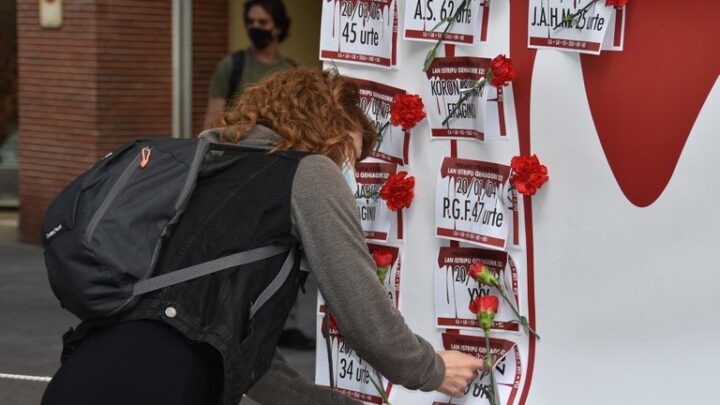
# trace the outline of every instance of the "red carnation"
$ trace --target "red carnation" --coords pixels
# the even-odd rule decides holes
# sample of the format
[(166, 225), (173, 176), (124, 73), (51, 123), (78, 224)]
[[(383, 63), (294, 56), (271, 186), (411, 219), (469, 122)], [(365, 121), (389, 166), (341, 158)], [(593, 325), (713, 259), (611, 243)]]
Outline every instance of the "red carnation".
[(627, 4), (629, 0), (606, 0), (606, 6), (610, 6), (621, 7), (625, 6)]
[(414, 190), (415, 180), (413, 176), (406, 177), (408, 173), (403, 171), (390, 176), (382, 187), (379, 193), (381, 198), (386, 201), (388, 208), (393, 211), (397, 211), (400, 209), (410, 207), (412, 201), (414, 197)]
[(510, 58), (507, 58), (502, 54), (495, 57), (490, 63), (490, 68), (486, 78), (493, 86), (498, 87), (505, 86), (517, 78), (518, 74), (514, 69)]
[(533, 196), (540, 187), (549, 180), (547, 166), (541, 165), (536, 155), (530, 156), (516, 156), (512, 158), (511, 163), (513, 174), (510, 181), (521, 194), (528, 196)]
[(388, 273), (393, 262), (393, 254), (389, 251), (385, 249), (377, 249), (371, 254), (376, 264), (376, 271), (380, 282), (384, 284)]
[(492, 295), (487, 295), (481, 296), (475, 298), (471, 304), (469, 308), (472, 313), (477, 314), (482, 312), (493, 313), (497, 313), (499, 305), (499, 300), (496, 296)]
[(491, 327), (499, 306), (499, 299), (493, 295), (487, 295), (485, 296), (479, 296), (474, 299), (469, 306), (469, 310), (476, 315), (481, 328), (487, 332)]
[(404, 129), (410, 129), (426, 117), (426, 113), (424, 111), (424, 105), (421, 98), (417, 95), (397, 94), (394, 99), (394, 103), (391, 109), (391, 123), (395, 126), (401, 125)]
[(486, 266), (481, 262), (478, 261), (470, 266), (469, 273), (470, 277), (476, 280), (481, 284), (492, 286), (498, 286), (500, 285), (499, 281), (493, 272)]
[(390, 251), (383, 249), (377, 249), (371, 254), (375, 262), (377, 267), (386, 267), (390, 266), (393, 262), (393, 255)]

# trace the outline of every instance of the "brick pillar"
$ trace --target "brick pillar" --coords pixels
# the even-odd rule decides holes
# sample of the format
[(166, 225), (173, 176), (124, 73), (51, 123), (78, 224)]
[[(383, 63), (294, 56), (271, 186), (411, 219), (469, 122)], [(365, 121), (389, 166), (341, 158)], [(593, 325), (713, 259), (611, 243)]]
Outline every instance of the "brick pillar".
[(40, 226), (46, 206), (64, 186), (109, 151), (136, 138), (167, 137), (171, 135), (172, 99), (171, 0), (140, 1), (136, 0), (64, 0), (64, 25), (58, 29), (43, 29), (38, 24), (38, 0), (17, 0), (19, 92), (20, 239), (37, 243), (40, 239)]

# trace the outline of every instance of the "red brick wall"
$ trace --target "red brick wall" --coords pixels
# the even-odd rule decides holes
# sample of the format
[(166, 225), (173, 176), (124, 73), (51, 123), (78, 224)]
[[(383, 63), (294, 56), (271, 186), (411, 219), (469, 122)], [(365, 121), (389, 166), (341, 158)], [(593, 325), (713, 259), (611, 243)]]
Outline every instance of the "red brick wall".
[(228, 0), (194, 0), (193, 5), (193, 75), (192, 79), (193, 95), (192, 112), (193, 132), (195, 136), (201, 131), (206, 109), (208, 97), (209, 83), (217, 63), (227, 53), (228, 33), (227, 25), (228, 11)]
[(172, 2), (168, 0), (101, 0), (97, 20), (98, 66), (97, 72), (98, 102), (96, 109), (99, 133), (97, 149), (99, 155), (139, 138), (170, 137), (172, 133)]
[(74, 1), (65, 1), (64, 28), (56, 30), (43, 30), (38, 23), (38, 2), (33, 0), (17, 0), (18, 47), (19, 160), (20, 235), (21, 239), (35, 241), (39, 239), (40, 221), (47, 205), (59, 189), (94, 161), (96, 153), (95, 142), (97, 89), (95, 75), (97, 64), (95, 40), (97, 4)]
[(26, 241), (39, 241), (40, 226), (45, 209), (57, 192), (101, 156), (120, 145), (136, 138), (171, 136), (171, 0), (100, 0), (94, 1), (64, 0), (64, 23), (61, 29), (42, 29), (38, 24), (38, 0), (18, 0), (19, 137), (20, 195), (20, 238)]

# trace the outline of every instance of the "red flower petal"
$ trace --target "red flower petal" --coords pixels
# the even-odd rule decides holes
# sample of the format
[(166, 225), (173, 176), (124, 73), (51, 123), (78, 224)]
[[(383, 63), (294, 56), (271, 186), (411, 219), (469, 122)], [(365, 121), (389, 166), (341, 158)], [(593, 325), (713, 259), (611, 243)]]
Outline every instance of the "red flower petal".
[(469, 309), (472, 313), (477, 314), (482, 312), (487, 313), (497, 313), (499, 305), (499, 300), (496, 296), (492, 295), (488, 295), (484, 296), (479, 296), (474, 299), (470, 304)]
[(507, 58), (501, 54), (494, 58), (490, 63), (490, 71), (488, 74), (491, 78), (490, 82), (493, 86), (498, 87), (505, 86), (517, 78), (518, 74), (514, 69), (510, 58)]
[(381, 198), (386, 201), (388, 208), (393, 211), (396, 211), (403, 208), (409, 208), (414, 197), (414, 191), (415, 179), (411, 176), (406, 178), (408, 173), (403, 171), (392, 175), (389, 177), (379, 192)]
[(481, 274), (484, 270), (484, 264), (481, 262), (476, 262), (470, 266), (469, 272), (469, 276), (473, 279), (476, 280), (479, 274)]
[(511, 167), (513, 171), (510, 181), (521, 194), (528, 196), (532, 196), (549, 178), (547, 175), (548, 171), (546, 166), (540, 164), (539, 160), (535, 154), (531, 156), (516, 156), (511, 159)]
[(393, 261), (393, 255), (390, 251), (383, 249), (377, 249), (371, 254), (378, 268), (379, 267), (386, 267), (392, 265)]
[(478, 297), (478, 305), (481, 312), (488, 312), (497, 313), (499, 305), (499, 300), (497, 296), (491, 295), (485, 295), (487, 296)]
[(411, 129), (418, 123), (425, 118), (424, 105), (421, 98), (417, 95), (400, 94), (395, 96), (394, 103), (391, 109), (391, 121), (392, 125), (397, 126), (399, 125), (406, 129)]

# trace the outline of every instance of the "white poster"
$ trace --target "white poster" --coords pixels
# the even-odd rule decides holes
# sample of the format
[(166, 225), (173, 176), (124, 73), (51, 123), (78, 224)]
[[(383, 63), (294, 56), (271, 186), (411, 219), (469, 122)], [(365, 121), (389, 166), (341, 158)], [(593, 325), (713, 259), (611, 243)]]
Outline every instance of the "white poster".
[(436, 325), (441, 328), (454, 329), (473, 329), (480, 330), (476, 316), (469, 309), (470, 304), (477, 296), (494, 295), (501, 299), (492, 329), (519, 332), (519, 323), (513, 322), (515, 318), (513, 310), (500, 296), (496, 288), (485, 285), (481, 285), (469, 275), (471, 265), (477, 262), (481, 262), (485, 265), (498, 277), (515, 308), (519, 308), (518, 285), (518, 278), (517, 269), (511, 257), (506, 252), (476, 248), (444, 247), (439, 251), (437, 266), (435, 272), (435, 295)]
[(612, 12), (607, 31), (608, 31), (604, 39), (602, 46), (602, 51), (622, 51), (624, 47), (624, 43), (626, 20), (626, 7), (618, 7)]
[[(606, 5), (605, 1), (581, 0), (530, 0), (529, 4), (528, 27), (529, 36), (527, 45), (531, 48), (553, 48), (582, 53), (597, 54), (601, 52), (607, 33), (613, 38), (611, 48), (618, 48), (614, 45), (619, 42), (614, 39), (616, 35), (622, 36), (622, 26), (615, 28), (615, 23), (610, 20), (615, 18), (616, 11), (614, 7)], [(578, 15), (569, 22), (569, 16)], [(609, 33), (609, 28), (612, 24), (613, 30)], [(619, 47), (622, 47), (620, 39)]]
[(398, 28), (397, 5), (395, 0), (323, 0), (320, 47), (320, 59), (327, 61), (346, 62), (388, 68), (395, 68), (397, 64), (397, 32)]
[(513, 223), (517, 223), (517, 206), (512, 204), (516, 191), (509, 188), (510, 166), (487, 162), (447, 157), (443, 161), (438, 178), (436, 193), (436, 237), (456, 240), (494, 249), (505, 249)]
[(431, 128), (432, 139), (454, 139), (483, 141), (489, 139), (505, 139), (507, 135), (505, 123), (502, 90), (486, 83), (481, 90), (473, 89), (476, 84), (486, 76), (490, 63), (490, 59), (473, 57), (447, 57), (435, 59), (427, 71), (424, 83), (424, 95), (423, 99)]
[(371, 240), (384, 242), (389, 241), (398, 241), (403, 239), (403, 227), (402, 210), (394, 212), (389, 209), (385, 201), (380, 198), (379, 192), (388, 177), (397, 172), (397, 165), (392, 163), (376, 162), (358, 162), (355, 167), (355, 176), (357, 184), (355, 196), (358, 212), (365, 237)]
[[(513, 341), (495, 338), (490, 338), (490, 351), (495, 365), (492, 371), (495, 382), (495, 390), (499, 400), (498, 403), (503, 405), (512, 404), (517, 394), (517, 390), (522, 374), (522, 368), (518, 347)], [(489, 373), (481, 373), (478, 377), (469, 384), (463, 397), (456, 397), (450, 398), (446, 396), (444, 401), (437, 401), (436, 405), (462, 404), (467, 405), (490, 405), (488, 394), (491, 387)], [(488, 356), (484, 336), (471, 336), (447, 333), (442, 333), (443, 347), (447, 350), (457, 350), (472, 356), (483, 359)]]
[[(321, 316), (318, 321), (315, 369), (315, 384), (322, 386), (330, 387), (331, 376), (337, 391), (349, 397), (370, 404), (383, 404), (382, 397), (371, 380), (372, 379), (388, 393), (392, 390), (392, 384), (378, 373), (371, 365), (359, 357), (346, 340), (342, 337), (332, 321), (325, 328), (327, 317)], [(330, 358), (328, 361), (328, 341), (330, 345)], [(329, 335), (325, 332), (329, 330)]]
[[(490, 337), (490, 349), (495, 365), (492, 371), (495, 382), (495, 391), (498, 398), (497, 405), (514, 405), (519, 397), (519, 387), (523, 374), (522, 364), (519, 349), (516, 343), (508, 340)], [(451, 397), (436, 391), (427, 393), (396, 388), (389, 398), (394, 405), (490, 405), (491, 382), (489, 374), (481, 372), (464, 390), (464, 395)], [(483, 336), (460, 335), (457, 331), (442, 333), (443, 350), (456, 350), (478, 358), (485, 359), (487, 355), (485, 340)]]
[(367, 80), (355, 79), (360, 91), (360, 105), (378, 129), (384, 128), (375, 148), (372, 149), (369, 156), (374, 158), (401, 165), (409, 165), (409, 158), (410, 130), (390, 124), (390, 111), (394, 103), (394, 96), (401, 94), (406, 94), (406, 90)]
[[(434, 42), (441, 39), (446, 43), (460, 45), (473, 45), (486, 39), (489, 13), (489, 0), (407, 0), (405, 3), (404, 38), (408, 40), (429, 41)], [(448, 29), (447, 19), (453, 18), (453, 22)]]

